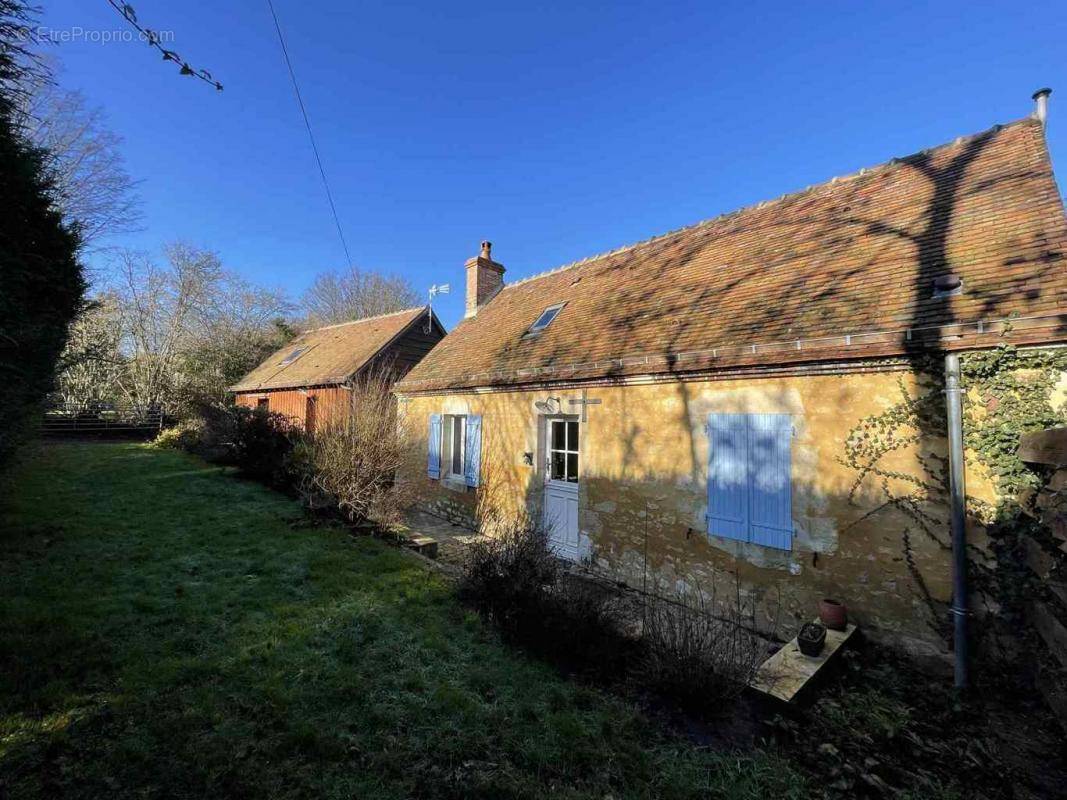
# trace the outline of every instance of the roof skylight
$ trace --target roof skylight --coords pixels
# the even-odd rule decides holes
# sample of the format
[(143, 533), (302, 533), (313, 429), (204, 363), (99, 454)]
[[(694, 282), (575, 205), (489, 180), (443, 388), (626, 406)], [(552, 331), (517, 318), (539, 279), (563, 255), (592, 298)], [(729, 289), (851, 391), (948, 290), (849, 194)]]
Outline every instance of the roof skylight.
[(527, 335), (539, 333), (550, 325), (565, 305), (565, 303), (560, 303), (549, 306), (545, 309), (527, 331)]
[(304, 353), (309, 348), (303, 347), (294, 350), (287, 355), (279, 364), (283, 366), (291, 363)]

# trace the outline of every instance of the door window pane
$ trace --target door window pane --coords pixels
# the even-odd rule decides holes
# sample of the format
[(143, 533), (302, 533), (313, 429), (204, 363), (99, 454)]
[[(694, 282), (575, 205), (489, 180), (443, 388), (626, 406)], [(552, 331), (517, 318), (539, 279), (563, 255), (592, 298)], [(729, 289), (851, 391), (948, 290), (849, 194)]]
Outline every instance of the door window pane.
[(563, 452), (553, 451), (551, 455), (550, 466), (550, 477), (554, 480), (566, 480), (566, 454)]
[(557, 419), (549, 421), (549, 478), (553, 480), (572, 482), (578, 482), (579, 468), (579, 421)]
[(551, 448), (557, 450), (566, 450), (566, 430), (565, 423), (561, 421), (554, 421), (551, 423), (552, 431), (552, 441)]

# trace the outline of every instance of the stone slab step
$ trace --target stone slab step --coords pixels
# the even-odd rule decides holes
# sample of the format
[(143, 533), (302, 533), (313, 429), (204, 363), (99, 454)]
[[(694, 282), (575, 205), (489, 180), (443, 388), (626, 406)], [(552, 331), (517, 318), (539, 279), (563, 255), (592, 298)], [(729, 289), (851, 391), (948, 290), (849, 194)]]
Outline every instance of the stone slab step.
[(428, 536), (420, 535), (413, 536), (406, 536), (404, 540), (404, 546), (432, 559), (436, 559), (438, 554), (438, 541)]

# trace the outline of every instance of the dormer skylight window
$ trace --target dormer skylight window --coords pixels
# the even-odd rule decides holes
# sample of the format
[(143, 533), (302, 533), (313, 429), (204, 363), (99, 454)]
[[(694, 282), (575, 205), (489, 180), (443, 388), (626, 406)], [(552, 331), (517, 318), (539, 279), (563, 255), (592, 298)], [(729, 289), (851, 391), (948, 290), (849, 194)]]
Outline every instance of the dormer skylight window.
[(309, 348), (303, 347), (302, 348), (298, 348), (289, 353), (280, 363), (281, 366), (287, 365), (291, 363), (304, 353)]
[(536, 334), (541, 332), (551, 324), (562, 309), (566, 303), (559, 303), (548, 307), (541, 314), (527, 332), (527, 335)]

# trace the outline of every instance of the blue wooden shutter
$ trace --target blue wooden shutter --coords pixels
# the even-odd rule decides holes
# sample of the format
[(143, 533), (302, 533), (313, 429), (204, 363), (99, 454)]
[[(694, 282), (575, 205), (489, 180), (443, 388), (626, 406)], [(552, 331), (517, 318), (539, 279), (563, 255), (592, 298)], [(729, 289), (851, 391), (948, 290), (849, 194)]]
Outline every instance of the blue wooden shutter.
[(428, 474), (430, 478), (436, 479), (440, 479), (440, 456), (441, 434), (441, 415), (437, 414), (431, 414), (429, 421), (428, 452)]
[(764, 546), (791, 551), (793, 531), (791, 500), (791, 454), (792, 420), (789, 414), (748, 414), (749, 446), (750, 541)]
[(465, 444), (464, 448), (465, 454), (464, 473), (466, 486), (478, 487), (480, 479), (480, 457), (482, 434), (482, 417), (478, 415), (468, 415), (466, 419)]
[(709, 444), (707, 532), (711, 535), (748, 542), (749, 484), (747, 470), (747, 451), (748, 441), (746, 419), (745, 415), (709, 413), (707, 427)]

